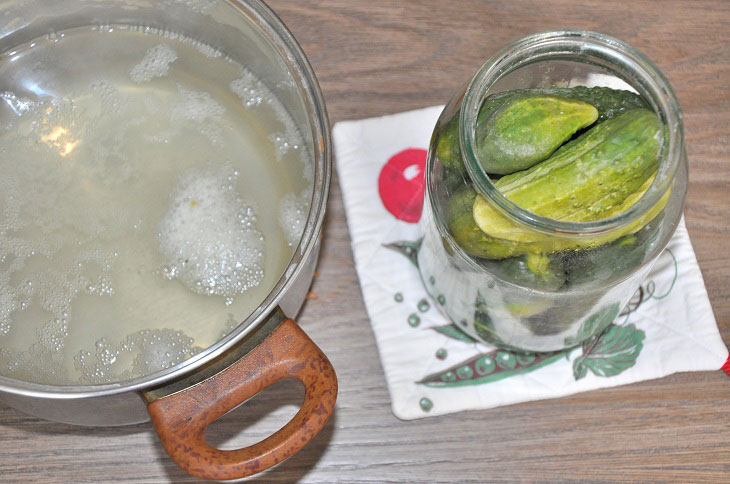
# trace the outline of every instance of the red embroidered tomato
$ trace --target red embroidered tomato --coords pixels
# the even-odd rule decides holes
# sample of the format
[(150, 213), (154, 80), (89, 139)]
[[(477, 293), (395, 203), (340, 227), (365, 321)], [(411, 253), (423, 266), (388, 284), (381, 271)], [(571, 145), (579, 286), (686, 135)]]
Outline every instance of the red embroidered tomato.
[(381, 200), (385, 208), (398, 219), (410, 223), (415, 223), (419, 221), (423, 208), (425, 184), (425, 170), (427, 151), (422, 149), (406, 149), (391, 157), (381, 170), (378, 180), (378, 189)]

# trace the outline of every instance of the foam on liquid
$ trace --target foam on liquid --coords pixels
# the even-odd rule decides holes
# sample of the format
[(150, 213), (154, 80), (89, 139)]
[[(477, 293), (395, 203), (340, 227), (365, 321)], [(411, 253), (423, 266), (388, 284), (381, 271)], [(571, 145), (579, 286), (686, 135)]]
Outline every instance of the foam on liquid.
[(176, 261), (164, 268), (166, 278), (178, 278), (191, 290), (200, 294), (225, 296), (229, 299), (259, 285), (263, 278), (264, 237), (257, 228), (255, 210), (238, 196), (233, 186), (239, 171), (230, 170), (231, 175), (225, 176), (225, 171), (220, 173), (213, 171), (209, 173), (196, 171), (186, 174), (176, 187), (170, 207), (164, 216), (160, 225), (160, 249), (169, 261)]
[(106, 383), (137, 377), (174, 365), (204, 349), (232, 329), (258, 306), (280, 277), (302, 233), (311, 195), (312, 165), (299, 133), (284, 107), (254, 75), (213, 48), (174, 33), (144, 34), (133, 27), (119, 26), (112, 28), (83, 28), (55, 34), (15, 48), (0, 57), (0, 375), (48, 384)]
[(131, 69), (130, 78), (137, 83), (141, 83), (149, 81), (154, 78), (163, 77), (168, 73), (170, 63), (174, 62), (177, 58), (177, 52), (166, 44), (162, 43), (155, 46), (149, 49), (142, 60)]

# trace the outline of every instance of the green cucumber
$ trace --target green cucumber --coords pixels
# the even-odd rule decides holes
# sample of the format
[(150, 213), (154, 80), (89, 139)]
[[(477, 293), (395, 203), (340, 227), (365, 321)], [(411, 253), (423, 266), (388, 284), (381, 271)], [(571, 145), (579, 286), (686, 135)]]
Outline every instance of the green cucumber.
[(629, 110), (637, 108), (649, 108), (646, 102), (636, 93), (626, 90), (615, 89), (606, 87), (592, 87), (579, 86), (571, 88), (551, 88), (541, 91), (545, 94), (560, 96), (585, 102), (594, 106), (599, 112), (597, 124), (615, 117)]
[(435, 146), (436, 148), (436, 156), (444, 167), (452, 170), (456, 170), (462, 173), (467, 173), (462, 161), (459, 137), (459, 115), (460, 111), (456, 111), (458, 112), (446, 123), (442, 129), (435, 134), (436, 138)]
[(482, 123), (489, 116), (492, 111), (515, 97), (538, 95), (558, 96), (564, 98), (580, 101), (590, 104), (598, 110), (599, 115), (597, 121), (599, 123), (617, 116), (629, 110), (637, 108), (646, 108), (650, 107), (639, 95), (631, 91), (604, 87), (595, 87), (578, 86), (569, 88), (546, 88), (524, 89), (505, 91), (487, 97), (480, 110), (478, 117), (478, 123)]
[(576, 251), (568, 251), (560, 254), (568, 286), (576, 286), (596, 282), (604, 283), (609, 280), (619, 279), (626, 276), (643, 263), (646, 254), (656, 241), (663, 223), (663, 218), (660, 214), (640, 230), (634, 233), (620, 238), (613, 242), (596, 248)]
[[(513, 98), (529, 95), (551, 95), (580, 101), (593, 105), (598, 111), (597, 124), (610, 119), (630, 109), (648, 107), (640, 96), (630, 91), (614, 89), (606, 87), (589, 87), (579, 86), (571, 88), (558, 88), (526, 89), (506, 91), (488, 96), (482, 105), (478, 117), (477, 126), (482, 123), (499, 107)], [(457, 111), (454, 115), (436, 134), (435, 146), (437, 158), (445, 165), (465, 173), (459, 140), (459, 123), (460, 111)]]
[(520, 245), (509, 241), (499, 240), (488, 236), (476, 225), (472, 213), (472, 209), (477, 193), (470, 185), (459, 188), (448, 200), (446, 214), (448, 228), (455, 242), (468, 254), (475, 257), (494, 259), (500, 259), (511, 257)]
[[(459, 189), (447, 202), (447, 225), (453, 239), (467, 254), (478, 258), (498, 260), (532, 254), (551, 254), (556, 252), (595, 248), (611, 242), (628, 234), (632, 234), (640, 230), (659, 215), (666, 204), (671, 193), (669, 189), (664, 195), (644, 216), (618, 230), (594, 237), (581, 239), (564, 238), (539, 234), (534, 236), (531, 242), (517, 242), (488, 236), (477, 225), (472, 214), (472, 209), (477, 198), (477, 193), (470, 185)], [(639, 191), (627, 199), (626, 208), (640, 198), (648, 188), (652, 179), (649, 179)]]
[[(502, 177), (494, 184), (504, 196), (529, 212), (559, 221), (579, 222), (600, 220), (624, 211), (637, 200), (636, 195), (646, 188), (657, 169), (663, 131), (661, 121), (648, 109), (633, 109), (594, 127), (560, 148), (548, 159), (527, 170)], [(474, 206), (474, 219), (481, 230), (491, 237), (519, 242), (538, 242), (550, 237), (520, 225), (503, 215), (481, 196), (477, 196)], [(620, 233), (616, 230), (616, 238), (631, 232)]]
[(597, 109), (588, 103), (557, 96), (533, 94), (513, 97), (494, 110), (476, 127), (477, 149), (477, 156), (484, 170), (488, 173), (505, 175), (529, 168), (537, 163), (546, 159), (576, 132), (594, 123), (599, 115)]
[(565, 273), (563, 265), (563, 259), (559, 257), (552, 257), (547, 255), (531, 253), (523, 256), (507, 258), (503, 260), (482, 262), (496, 276), (508, 282), (522, 286), (545, 291), (556, 291), (565, 284)]

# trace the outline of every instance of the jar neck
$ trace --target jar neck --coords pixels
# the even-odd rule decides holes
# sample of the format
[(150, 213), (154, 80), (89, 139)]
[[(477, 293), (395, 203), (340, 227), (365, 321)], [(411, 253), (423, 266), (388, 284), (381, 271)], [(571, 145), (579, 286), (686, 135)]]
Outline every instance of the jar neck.
[[(674, 93), (666, 79), (659, 70), (646, 56), (622, 41), (602, 34), (584, 31), (554, 31), (527, 36), (509, 45), (487, 60), (470, 82), (461, 104), (459, 141), (467, 170), (477, 190), (506, 216), (524, 225), (541, 232), (558, 235), (592, 236), (616, 230), (640, 218), (656, 204), (671, 185), (684, 151), (684, 137), (681, 112)], [(609, 73), (627, 83), (637, 91), (659, 117), (665, 126), (664, 140), (659, 152), (658, 172), (652, 184), (640, 200), (621, 214), (603, 220), (584, 222), (563, 222), (537, 215), (520, 207), (501, 194), (479, 162), (476, 147), (476, 128), (479, 111), (485, 98), (502, 90), (497, 85), (500, 80), (520, 69), (544, 61), (570, 61), (595, 66), (597, 71)]]

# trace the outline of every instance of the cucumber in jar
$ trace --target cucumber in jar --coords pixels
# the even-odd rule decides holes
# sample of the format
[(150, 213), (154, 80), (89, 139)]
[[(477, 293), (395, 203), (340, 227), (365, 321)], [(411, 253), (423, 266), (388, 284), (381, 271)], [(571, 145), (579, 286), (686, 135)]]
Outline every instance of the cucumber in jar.
[[(636, 195), (647, 190), (658, 167), (658, 155), (661, 147), (663, 130), (661, 121), (650, 110), (634, 109), (594, 127), (579, 137), (561, 147), (553, 156), (529, 169), (500, 178), (494, 185), (506, 198), (529, 212), (558, 221), (579, 222), (600, 220), (622, 213), (638, 200)], [(480, 194), (474, 203), (474, 219), (481, 230), (491, 237), (525, 243), (542, 245), (550, 252), (601, 245), (638, 230), (654, 218), (664, 206), (659, 204), (646, 216), (623, 228), (600, 237), (583, 240), (561, 239), (539, 233), (506, 217)]]
[(476, 127), (477, 157), (484, 171), (488, 173), (504, 175), (527, 169), (546, 159), (576, 132), (594, 123), (599, 115), (597, 109), (591, 104), (558, 96), (539, 94), (530, 94), (513, 97), (489, 113)]
[(663, 221), (661, 213), (639, 231), (621, 238), (611, 243), (592, 249), (565, 252), (560, 255), (565, 272), (566, 282), (569, 287), (573, 287), (596, 282), (619, 279), (631, 273), (637, 267), (643, 263), (646, 255), (657, 241)]
[[(484, 141), (484, 132), (481, 128), (495, 111), (512, 99), (533, 96), (554, 96), (583, 102), (592, 105), (599, 112), (595, 124), (599, 123), (617, 116), (630, 109), (648, 107), (641, 97), (634, 92), (603, 87), (592, 87), (578, 86), (570, 88), (525, 89), (506, 91), (491, 95), (486, 98), (480, 109), (477, 122), (477, 130), (483, 136), (477, 136), (476, 141), (478, 150)], [(442, 164), (465, 174), (459, 138), (459, 110), (443, 126), (438, 132), (435, 144), (436, 148), (436, 155)], [(517, 171), (524, 168), (515, 168), (512, 172)]]

